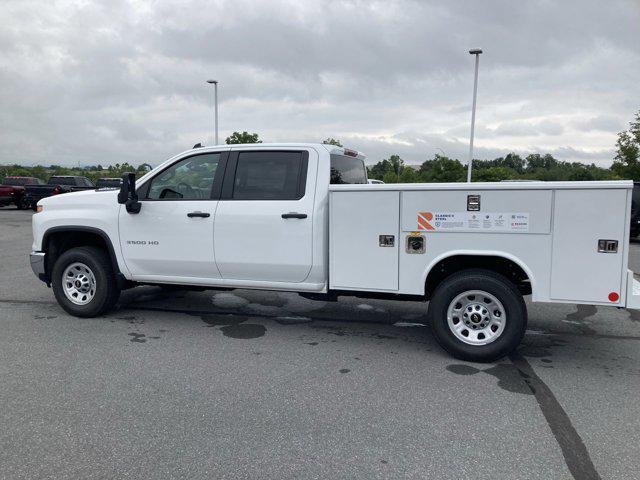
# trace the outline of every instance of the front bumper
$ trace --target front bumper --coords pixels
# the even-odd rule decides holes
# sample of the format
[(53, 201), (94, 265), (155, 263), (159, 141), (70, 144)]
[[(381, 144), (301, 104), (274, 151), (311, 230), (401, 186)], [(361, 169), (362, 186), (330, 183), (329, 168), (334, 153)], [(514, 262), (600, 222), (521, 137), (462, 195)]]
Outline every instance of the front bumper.
[(46, 254), (43, 252), (32, 252), (30, 255), (30, 263), (32, 270), (37, 277), (44, 282), (48, 282), (48, 278), (46, 274), (46, 262), (45, 264)]

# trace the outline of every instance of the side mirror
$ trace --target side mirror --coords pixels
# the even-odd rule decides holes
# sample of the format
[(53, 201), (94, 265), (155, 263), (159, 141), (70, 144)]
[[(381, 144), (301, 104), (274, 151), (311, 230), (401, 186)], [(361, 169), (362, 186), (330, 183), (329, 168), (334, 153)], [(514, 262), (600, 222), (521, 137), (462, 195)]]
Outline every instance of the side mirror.
[[(130, 189), (129, 174), (127, 173), (122, 176), (122, 182), (120, 186), (120, 190), (118, 194), (118, 204), (125, 204), (129, 197), (130, 193)], [(135, 178), (134, 181), (135, 184)]]
[(135, 185), (135, 173), (125, 173), (122, 177), (122, 184), (118, 196), (118, 203), (125, 205), (128, 213), (136, 214), (140, 212), (141, 204), (138, 200)]

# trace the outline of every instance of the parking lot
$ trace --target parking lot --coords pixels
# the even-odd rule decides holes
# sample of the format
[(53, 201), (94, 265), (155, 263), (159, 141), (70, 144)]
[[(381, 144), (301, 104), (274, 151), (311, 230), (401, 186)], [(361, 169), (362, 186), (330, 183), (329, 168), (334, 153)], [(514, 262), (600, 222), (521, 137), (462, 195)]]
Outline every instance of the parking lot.
[[(80, 319), (66, 315), (54, 300), (52, 291), (34, 277), (27, 262), (31, 244), (31, 212), (0, 208), (0, 248), (2, 252), (0, 287), (0, 478), (304, 478), (635, 479), (640, 473), (640, 312), (588, 306), (541, 304), (529, 305), (529, 328), (519, 352), (495, 364), (472, 364), (447, 357), (422, 324), (426, 304), (342, 298), (336, 303), (306, 300), (294, 294), (245, 291), (168, 292), (156, 287), (140, 287), (124, 292), (116, 311), (102, 318)], [(631, 267), (640, 272), (640, 244), (631, 244)]]

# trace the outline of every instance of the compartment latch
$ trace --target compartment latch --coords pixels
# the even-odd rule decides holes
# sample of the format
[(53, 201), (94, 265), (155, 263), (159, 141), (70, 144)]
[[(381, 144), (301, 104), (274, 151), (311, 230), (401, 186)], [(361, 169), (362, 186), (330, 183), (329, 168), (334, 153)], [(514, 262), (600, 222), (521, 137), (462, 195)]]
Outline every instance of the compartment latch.
[(393, 235), (379, 235), (379, 246), (382, 247), (394, 247), (395, 243), (395, 236)]
[(618, 253), (618, 241), (616, 240), (598, 239), (598, 253)]

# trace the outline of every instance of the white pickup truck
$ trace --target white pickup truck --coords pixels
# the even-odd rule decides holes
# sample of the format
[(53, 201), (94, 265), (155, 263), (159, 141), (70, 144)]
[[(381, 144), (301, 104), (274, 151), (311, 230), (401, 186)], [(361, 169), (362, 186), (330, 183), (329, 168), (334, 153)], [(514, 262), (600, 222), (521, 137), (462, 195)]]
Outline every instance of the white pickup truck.
[(529, 294), (534, 302), (577, 303), (636, 308), (640, 305), (639, 285), (627, 267), (632, 181), (582, 182), (528, 182), (368, 185), (364, 157), (356, 151), (320, 144), (257, 144), (193, 149), (175, 156), (136, 181), (132, 174), (126, 175), (120, 190), (84, 191), (41, 200), (33, 217), (34, 238), (31, 265), (38, 277), (52, 287), (59, 305), (74, 316), (89, 317), (103, 314), (114, 306), (122, 289), (142, 284), (294, 291), (308, 297), (332, 299), (342, 295), (429, 301), (427, 317), (438, 342), (455, 357), (478, 361), (492, 361), (516, 349), (526, 329), (527, 314), (523, 296)]

